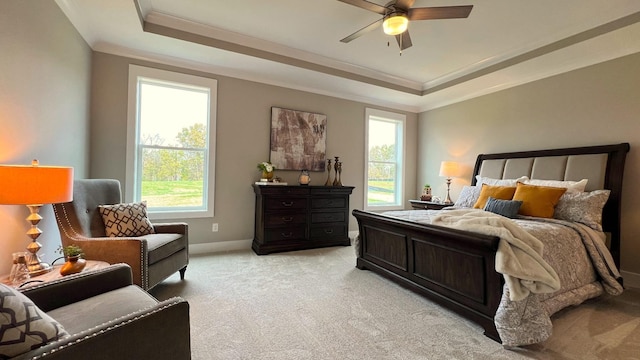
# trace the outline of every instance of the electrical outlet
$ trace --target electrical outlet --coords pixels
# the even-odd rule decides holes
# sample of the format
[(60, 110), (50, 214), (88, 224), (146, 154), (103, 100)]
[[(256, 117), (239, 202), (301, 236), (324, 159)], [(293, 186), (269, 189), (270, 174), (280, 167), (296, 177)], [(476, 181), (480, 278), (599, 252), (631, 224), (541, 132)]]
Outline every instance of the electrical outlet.
[(213, 223), (212, 226), (212, 232), (218, 232), (218, 223)]

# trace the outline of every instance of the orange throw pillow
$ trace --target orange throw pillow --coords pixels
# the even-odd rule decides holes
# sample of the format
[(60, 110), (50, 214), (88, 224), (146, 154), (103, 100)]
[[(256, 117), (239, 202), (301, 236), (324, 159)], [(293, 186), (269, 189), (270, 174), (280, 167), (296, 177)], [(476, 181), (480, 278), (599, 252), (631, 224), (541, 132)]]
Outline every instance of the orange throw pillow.
[(481, 192), (476, 202), (473, 207), (476, 208), (483, 209), (489, 197), (497, 199), (506, 200), (511, 200), (513, 197), (517, 187), (497, 186), (482, 184)]
[(521, 183), (517, 183), (516, 190), (512, 200), (523, 201), (518, 214), (529, 216), (545, 218), (549, 218), (553, 217), (555, 207), (561, 196), (565, 193), (567, 189), (563, 188), (529, 185)]

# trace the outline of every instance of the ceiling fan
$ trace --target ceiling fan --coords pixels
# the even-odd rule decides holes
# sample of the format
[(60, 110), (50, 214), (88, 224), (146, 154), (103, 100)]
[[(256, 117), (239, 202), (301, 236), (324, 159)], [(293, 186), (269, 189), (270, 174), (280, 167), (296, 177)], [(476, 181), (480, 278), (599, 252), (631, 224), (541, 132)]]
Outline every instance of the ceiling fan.
[(395, 36), (401, 51), (412, 46), (412, 42), (408, 30), (407, 31), (409, 21), (418, 20), (448, 19), (457, 18), (464, 18), (468, 17), (474, 5), (458, 6), (428, 7), (412, 8), (415, 0), (393, 0), (383, 6), (364, 0), (337, 0), (345, 3), (377, 13), (384, 17), (368, 25), (339, 41), (347, 43), (378, 27), (382, 24), (384, 32), (389, 35)]

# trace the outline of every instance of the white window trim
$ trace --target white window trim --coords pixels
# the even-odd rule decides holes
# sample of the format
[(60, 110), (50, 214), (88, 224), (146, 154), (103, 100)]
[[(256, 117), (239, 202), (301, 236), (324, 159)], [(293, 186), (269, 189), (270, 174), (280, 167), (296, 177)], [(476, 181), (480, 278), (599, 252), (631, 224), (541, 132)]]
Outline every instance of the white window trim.
[[(406, 115), (387, 111), (370, 108), (365, 108), (365, 167), (363, 183), (364, 193), (364, 202), (363, 209), (370, 211), (404, 210), (405, 196), (405, 189), (404, 182), (406, 181), (405, 176), (406, 142)], [(401, 142), (401, 151), (402, 157), (398, 161), (400, 180), (398, 184), (397, 196), (399, 203), (395, 205), (379, 206), (372, 206), (368, 205), (368, 186), (369, 146), (369, 121), (370, 117), (377, 117), (396, 121), (400, 123), (401, 129), (401, 139), (397, 139)]]
[(149, 211), (149, 219), (176, 219), (199, 218), (209, 218), (214, 216), (215, 165), (217, 98), (217, 80), (213, 79), (179, 73), (134, 65), (129, 65), (128, 94), (127, 137), (125, 185), (124, 199), (128, 202), (134, 202), (137, 154), (136, 154), (138, 134), (137, 109), (138, 98), (138, 78), (143, 77), (210, 88), (210, 94), (208, 136), (209, 143), (208, 168), (204, 171), (208, 174), (205, 178), (205, 188), (206, 210), (156, 211)]

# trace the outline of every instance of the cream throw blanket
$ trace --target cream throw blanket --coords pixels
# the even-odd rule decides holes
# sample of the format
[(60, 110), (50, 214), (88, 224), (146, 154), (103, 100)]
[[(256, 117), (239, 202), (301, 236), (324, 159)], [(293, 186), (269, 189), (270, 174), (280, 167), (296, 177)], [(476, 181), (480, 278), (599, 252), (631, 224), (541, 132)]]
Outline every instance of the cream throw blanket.
[(440, 211), (432, 220), (433, 225), (445, 226), (500, 237), (499, 247), (496, 256), (495, 267), (496, 271), (502, 274), (509, 289), (509, 300), (518, 301), (524, 299), (531, 293), (551, 293), (560, 289), (560, 281), (556, 271), (542, 258), (544, 245), (536, 238), (528, 233), (510, 219), (488, 212), (469, 209)]

